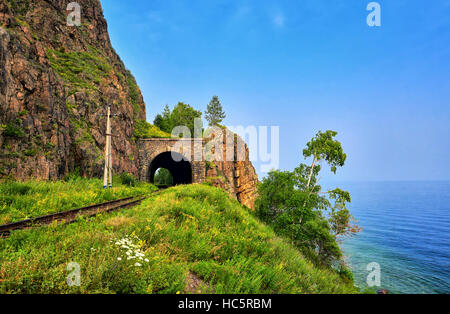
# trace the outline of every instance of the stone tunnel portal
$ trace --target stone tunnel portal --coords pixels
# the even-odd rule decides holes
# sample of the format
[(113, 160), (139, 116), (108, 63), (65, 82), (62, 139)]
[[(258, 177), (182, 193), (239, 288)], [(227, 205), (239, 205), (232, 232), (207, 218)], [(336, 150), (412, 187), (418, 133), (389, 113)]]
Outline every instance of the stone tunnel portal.
[(154, 184), (154, 179), (156, 171), (160, 168), (165, 168), (170, 171), (173, 178), (173, 184), (176, 185), (184, 184), (188, 184), (192, 183), (192, 170), (191, 163), (185, 160), (184, 156), (176, 152), (167, 151), (160, 154), (155, 157), (151, 162), (149, 168), (149, 172), (148, 177), (150, 182)]

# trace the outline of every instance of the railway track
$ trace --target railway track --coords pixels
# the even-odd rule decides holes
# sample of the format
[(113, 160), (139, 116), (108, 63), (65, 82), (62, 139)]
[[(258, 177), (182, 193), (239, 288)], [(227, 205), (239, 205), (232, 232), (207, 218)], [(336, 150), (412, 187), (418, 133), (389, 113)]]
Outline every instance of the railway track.
[(80, 216), (89, 217), (104, 213), (137, 205), (147, 197), (130, 197), (122, 199), (107, 202), (70, 210), (30, 219), (20, 221), (4, 225), (0, 225), (0, 238), (8, 237), (12, 231), (17, 230), (28, 229), (37, 226), (47, 225), (56, 221), (59, 222), (69, 223), (75, 221)]

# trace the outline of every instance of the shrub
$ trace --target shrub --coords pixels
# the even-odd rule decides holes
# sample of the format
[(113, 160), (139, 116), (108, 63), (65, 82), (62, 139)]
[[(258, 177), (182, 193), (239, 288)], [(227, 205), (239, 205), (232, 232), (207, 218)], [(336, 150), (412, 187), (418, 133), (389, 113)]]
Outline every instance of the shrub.
[(137, 185), (137, 179), (132, 175), (126, 172), (123, 172), (120, 176), (121, 183), (126, 186), (130, 186), (133, 187)]
[(161, 131), (158, 127), (153, 125), (149, 123), (144, 120), (138, 120), (135, 122), (134, 131), (134, 135), (136, 139), (149, 138), (169, 138), (172, 136), (171, 135), (165, 132)]
[(3, 127), (3, 136), (15, 138), (21, 138), (25, 136), (25, 132), (21, 129), (21, 121), (22, 120), (18, 119), (14, 121), (9, 123)]

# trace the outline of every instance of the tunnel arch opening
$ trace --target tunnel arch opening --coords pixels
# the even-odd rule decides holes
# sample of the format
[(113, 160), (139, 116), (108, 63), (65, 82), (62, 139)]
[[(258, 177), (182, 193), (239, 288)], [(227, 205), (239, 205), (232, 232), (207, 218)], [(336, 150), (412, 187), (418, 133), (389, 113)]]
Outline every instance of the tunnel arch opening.
[[(192, 170), (191, 163), (182, 155), (176, 152), (172, 152), (168, 151), (170, 152), (165, 152), (158, 155), (151, 161), (149, 169), (148, 179), (150, 183), (155, 183), (155, 174), (157, 170), (162, 168), (167, 169), (170, 173), (172, 177), (173, 181), (173, 185), (188, 184), (192, 184)], [(180, 160), (182, 161), (175, 161)]]

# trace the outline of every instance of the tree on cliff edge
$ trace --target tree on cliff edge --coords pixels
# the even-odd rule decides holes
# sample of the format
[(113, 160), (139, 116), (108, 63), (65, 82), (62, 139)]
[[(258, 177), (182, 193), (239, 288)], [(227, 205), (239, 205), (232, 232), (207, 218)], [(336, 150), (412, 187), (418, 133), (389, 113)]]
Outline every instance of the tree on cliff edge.
[[(304, 159), (312, 158), (311, 165), (302, 163), (292, 171), (272, 171), (262, 181), (258, 189), (259, 196), (256, 202), (256, 213), (262, 220), (272, 226), (276, 232), (291, 239), (306, 255), (321, 263), (329, 266), (339, 262), (342, 256), (342, 251), (337, 243), (344, 238), (352, 236), (361, 230), (356, 224), (346, 205), (351, 202), (350, 193), (338, 188), (323, 191), (319, 183), (320, 179), (319, 175), (322, 169), (322, 163), (329, 167), (332, 173), (336, 173), (337, 168), (344, 166), (346, 157), (340, 142), (335, 139), (337, 132), (329, 130), (325, 132), (319, 132), (307, 145), (303, 152)], [(341, 271), (347, 276), (345, 265), (341, 263)]]
[(213, 96), (212, 100), (210, 102), (207, 106), (207, 109), (205, 113), (205, 117), (207, 121), (208, 121), (210, 126), (215, 126), (222, 122), (225, 119), (226, 115), (223, 110), (222, 106), (219, 100), (218, 96)]

